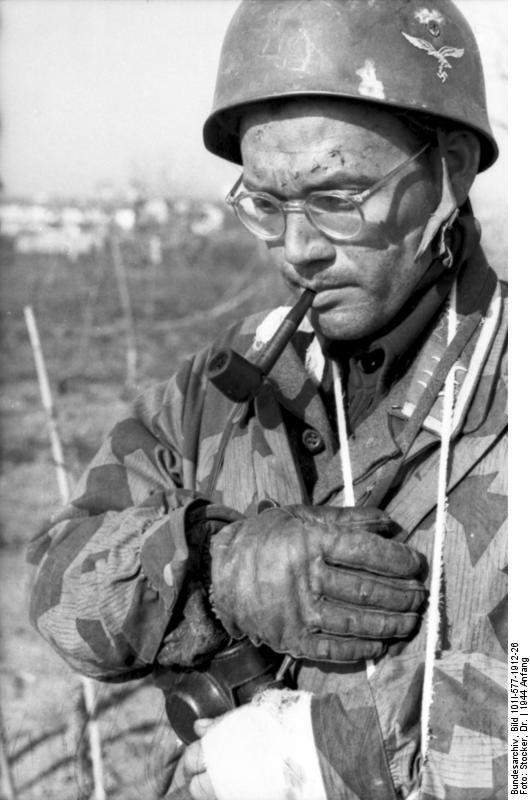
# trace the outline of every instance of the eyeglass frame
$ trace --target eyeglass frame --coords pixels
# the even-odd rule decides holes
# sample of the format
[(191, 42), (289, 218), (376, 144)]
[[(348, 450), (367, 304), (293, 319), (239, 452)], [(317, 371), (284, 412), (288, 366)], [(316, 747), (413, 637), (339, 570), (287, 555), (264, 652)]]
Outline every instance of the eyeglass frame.
[[(225, 198), (225, 202), (233, 208), (234, 212), (243, 226), (259, 239), (271, 242), (280, 241), (285, 234), (287, 222), (286, 213), (291, 212), (304, 213), (307, 219), (322, 233), (329, 238), (338, 241), (352, 241), (360, 236), (364, 222), (364, 215), (361, 208), (362, 204), (380, 189), (386, 185), (398, 174), (417, 159), (431, 146), (432, 142), (426, 142), (420, 150), (395, 167), (372, 186), (358, 193), (353, 190), (332, 189), (311, 191), (305, 198), (282, 201), (268, 192), (250, 191), (235, 195), (243, 181), (244, 173), (241, 174)], [(322, 229), (312, 218), (307, 209), (307, 205), (314, 197), (331, 196), (353, 201), (359, 211), (361, 222), (361, 226), (358, 232), (350, 236), (337, 235)], [(250, 229), (242, 219), (237, 210), (237, 203), (247, 197), (260, 197), (272, 202), (283, 215), (283, 229), (280, 234), (267, 236)]]

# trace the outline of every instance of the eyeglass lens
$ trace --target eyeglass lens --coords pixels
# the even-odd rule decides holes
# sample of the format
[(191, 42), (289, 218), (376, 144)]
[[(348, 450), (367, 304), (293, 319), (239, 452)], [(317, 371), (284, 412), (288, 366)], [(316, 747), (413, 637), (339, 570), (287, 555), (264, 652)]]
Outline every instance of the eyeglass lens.
[(363, 220), (360, 208), (353, 200), (329, 194), (316, 196), (311, 199), (307, 206), (309, 218), (318, 229), (337, 238), (349, 239), (358, 235), (361, 229)]
[[(355, 202), (349, 199), (330, 194), (322, 194), (308, 199), (305, 206), (309, 218), (316, 227), (323, 232), (338, 238), (351, 239), (358, 234), (362, 225), (362, 216), (359, 208)], [(265, 239), (273, 239), (280, 238), (285, 232), (285, 217), (280, 202), (262, 195), (256, 194), (250, 195), (246, 194), (236, 199), (235, 205), (237, 214), (242, 223), (253, 233)]]
[(249, 230), (257, 235), (267, 239), (278, 238), (283, 235), (285, 226), (284, 215), (279, 205), (263, 196), (258, 195), (256, 196), (245, 195), (236, 200), (236, 211), (240, 220)]

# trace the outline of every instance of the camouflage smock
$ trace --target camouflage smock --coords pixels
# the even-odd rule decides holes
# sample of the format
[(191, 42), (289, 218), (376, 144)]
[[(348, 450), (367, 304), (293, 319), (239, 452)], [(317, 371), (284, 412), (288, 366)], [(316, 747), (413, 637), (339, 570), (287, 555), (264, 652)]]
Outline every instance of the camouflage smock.
[[(71, 503), (33, 544), (31, 559), (39, 565), (32, 600), (32, 617), (39, 630), (73, 668), (96, 679), (125, 679), (151, 671), (185, 577), (188, 554), (182, 516), (191, 496), (189, 490), (205, 493), (231, 403), (205, 380), (206, 350), (186, 360), (177, 375), (145, 392), (133, 405), (130, 416), (115, 426), (84, 476)], [(435, 691), (431, 715), (432, 743), (422, 782), (421, 800), (483, 800), (506, 796), (506, 649), (507, 571), (505, 533), (506, 503), (504, 478), (506, 389), (502, 369), (506, 324), (502, 286), (498, 283), (485, 304), (482, 289), (492, 274), (478, 248), (459, 275), (458, 308), (459, 324), (479, 309), (483, 319), (459, 359), (444, 555), (443, 640), (434, 675)], [(314, 693), (310, 714), (328, 800), (387, 800), (407, 797), (417, 781), (420, 749), (420, 712), (425, 643), (424, 623), (411, 640), (394, 645), (368, 674), (364, 663), (338, 666), (302, 663), (297, 686)], [(340, 504), (342, 487), (337, 440), (318, 386), (326, 376), (315, 368), (315, 335), (302, 327), (257, 396), (250, 414), (228, 444), (213, 498), (249, 515), (255, 513), (259, 502), (270, 498), (277, 503)], [(356, 496), (361, 496), (387, 462), (398, 454), (393, 433), (416, 406), (429, 376), (445, 349), (447, 317), (442, 312), (411, 367), (350, 437)], [(386, 511), (411, 534), (408, 543), (431, 558), (439, 458), (440, 400), (436, 401), (416, 439)], [(222, 338), (240, 352), (248, 352), (258, 330), (277, 319), (273, 312), (246, 319)], [(305, 488), (297, 452), (310, 452), (313, 474), (310, 494)]]

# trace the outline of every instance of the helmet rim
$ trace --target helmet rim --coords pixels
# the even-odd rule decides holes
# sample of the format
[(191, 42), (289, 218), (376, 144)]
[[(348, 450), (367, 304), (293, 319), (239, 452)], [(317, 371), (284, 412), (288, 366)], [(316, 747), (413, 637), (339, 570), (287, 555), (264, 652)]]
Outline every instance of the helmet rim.
[(499, 149), (493, 133), (487, 134), (483, 129), (469, 123), (466, 119), (438, 114), (413, 104), (406, 105), (400, 101), (394, 103), (390, 100), (380, 101), (374, 98), (367, 100), (345, 93), (316, 90), (276, 94), (272, 93), (267, 96), (260, 95), (255, 98), (250, 98), (246, 101), (214, 110), (207, 118), (203, 127), (203, 142), (206, 149), (213, 154), (238, 165), (242, 165), (242, 160), (239, 134), (237, 130), (241, 116), (247, 108), (261, 104), (265, 105), (276, 100), (301, 99), (305, 97), (344, 100), (357, 104), (370, 105), (384, 109), (407, 112), (416, 117), (420, 126), (424, 117), (434, 124), (439, 121), (440, 125), (452, 123), (455, 128), (469, 129), (480, 141), (480, 158), (477, 173), (483, 172), (495, 163), (499, 155)]
[(473, 131), (479, 139), (481, 148), (479, 171), (487, 169), (498, 157), (498, 148), (488, 117), (483, 68), (475, 36), (467, 20), (452, 0), (433, 0), (434, 7), (425, 8), (414, 0), (292, 0), (242, 0), (227, 29), (220, 56), (213, 108), (204, 125), (202, 140), (209, 151), (235, 163), (242, 163), (236, 122), (247, 105), (281, 99), (319, 96), (360, 102), (417, 115), (420, 124), (422, 116)]

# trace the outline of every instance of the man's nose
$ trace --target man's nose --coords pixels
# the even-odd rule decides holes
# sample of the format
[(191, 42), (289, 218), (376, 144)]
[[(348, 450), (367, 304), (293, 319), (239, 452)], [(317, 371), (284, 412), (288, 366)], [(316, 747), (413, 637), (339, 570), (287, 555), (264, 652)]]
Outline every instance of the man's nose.
[(333, 244), (322, 232), (318, 230), (302, 211), (290, 211), (286, 216), (286, 227), (284, 239), (284, 255), (287, 262), (296, 267), (305, 267), (315, 262), (331, 260), (335, 254), (335, 249)]

